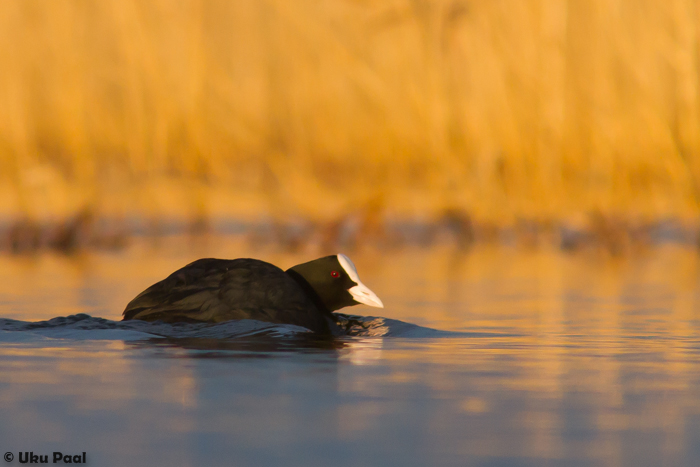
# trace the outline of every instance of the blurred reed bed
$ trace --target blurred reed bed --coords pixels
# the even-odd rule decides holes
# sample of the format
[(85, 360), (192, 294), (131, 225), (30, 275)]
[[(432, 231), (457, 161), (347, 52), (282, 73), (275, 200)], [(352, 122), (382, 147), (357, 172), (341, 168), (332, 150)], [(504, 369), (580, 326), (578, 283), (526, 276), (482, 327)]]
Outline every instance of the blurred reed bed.
[(697, 231), (700, 161), (699, 32), (700, 0), (382, 0), (152, 0), (103, 0), (99, 2), (24, 0), (0, 3), (0, 214), (5, 234), (0, 246), (16, 250), (86, 244), (118, 245), (134, 224), (156, 227), (166, 219), (201, 228), (225, 218), (268, 227), (255, 229), (254, 237), (297, 245), (312, 237), (321, 243), (375, 239), (391, 244), (407, 239), (428, 243), (449, 237), (461, 246), (480, 239), (514, 237), (528, 245), (552, 241), (566, 247), (603, 240), (616, 249), (670, 223), (690, 233)]

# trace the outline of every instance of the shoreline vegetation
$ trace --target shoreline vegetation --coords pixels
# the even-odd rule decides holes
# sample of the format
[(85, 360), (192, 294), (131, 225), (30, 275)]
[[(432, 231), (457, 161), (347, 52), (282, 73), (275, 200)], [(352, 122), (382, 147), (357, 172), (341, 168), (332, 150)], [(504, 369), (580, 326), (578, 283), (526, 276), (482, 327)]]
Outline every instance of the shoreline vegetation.
[(182, 232), (218, 232), (221, 225), (236, 225), (236, 233), (292, 249), (311, 244), (349, 246), (367, 243), (382, 246), (451, 242), (460, 247), (483, 242), (557, 246), (566, 249), (598, 247), (617, 254), (668, 240), (697, 245), (700, 221), (700, 0), (575, 1), (571, 0), (396, 0), (389, 2), (342, 0), (169, 1), (105, 0), (100, 2), (23, 0), (0, 5), (0, 251), (27, 252), (45, 249), (120, 248), (133, 234), (157, 235), (175, 225)]
[(476, 223), (463, 213), (446, 211), (441, 217), (431, 221), (388, 221), (354, 215), (332, 222), (313, 222), (302, 218), (281, 223), (273, 219), (256, 222), (242, 222), (236, 219), (200, 220), (157, 219), (152, 221), (99, 218), (86, 210), (69, 219), (55, 223), (43, 223), (22, 219), (0, 228), (0, 253), (30, 254), (43, 250), (51, 250), (69, 254), (89, 249), (98, 250), (118, 250), (128, 246), (132, 237), (149, 237), (156, 240), (172, 236), (184, 236), (192, 241), (214, 235), (242, 238), (253, 248), (271, 247), (287, 252), (307, 252), (351, 251), (362, 249), (384, 250), (407, 247), (449, 246), (457, 250), (465, 250), (478, 245), (493, 244), (531, 249), (556, 248), (566, 251), (600, 251), (616, 256), (641, 252), (651, 247), (670, 244), (700, 247), (700, 229), (696, 226), (668, 220), (649, 223), (633, 223), (622, 219), (606, 218), (598, 213), (591, 215), (587, 225), (559, 224), (521, 220), (510, 226)]

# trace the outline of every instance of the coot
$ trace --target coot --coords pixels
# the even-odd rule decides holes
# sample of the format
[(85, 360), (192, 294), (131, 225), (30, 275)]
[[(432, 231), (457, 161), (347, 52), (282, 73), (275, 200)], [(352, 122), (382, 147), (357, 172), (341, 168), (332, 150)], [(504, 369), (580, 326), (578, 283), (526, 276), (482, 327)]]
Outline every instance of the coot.
[(240, 319), (252, 319), (275, 323), (284, 323), (298, 325), (317, 333), (328, 334), (337, 329), (332, 312), (345, 307), (360, 304), (383, 308), (383, 303), (373, 292), (360, 281), (355, 266), (347, 256), (340, 254), (321, 258), (295, 266), (285, 271), (267, 262), (246, 258), (230, 260), (207, 258), (195, 261), (176, 271), (165, 279), (149, 287), (130, 302), (123, 313), (123, 320), (137, 319), (146, 321), (181, 322), (208, 322), (215, 323)]

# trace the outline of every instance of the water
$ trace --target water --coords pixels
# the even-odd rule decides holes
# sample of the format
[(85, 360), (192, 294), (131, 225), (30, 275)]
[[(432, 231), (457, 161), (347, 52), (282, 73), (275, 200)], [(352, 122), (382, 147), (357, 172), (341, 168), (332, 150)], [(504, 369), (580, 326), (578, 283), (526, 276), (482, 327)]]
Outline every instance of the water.
[[(459, 253), (449, 249), (384, 251), (350, 254), (364, 282), (380, 296), (386, 305), (379, 317), (365, 320), (368, 333), (331, 340), (315, 338), (297, 329), (250, 322), (203, 328), (115, 322), (129, 298), (194, 258), (255, 256), (287, 267), (321, 254), (284, 254), (263, 250), (252, 253), (243, 243), (220, 237), (189, 244), (177, 239), (160, 246), (141, 240), (125, 251), (68, 257), (48, 254), (31, 257), (0, 257), (0, 368), (0, 453), (18, 452), (86, 454), (88, 463), (95, 466), (142, 465), (200, 466), (333, 465), (617, 466), (700, 465), (700, 259), (694, 250), (668, 246), (640, 252), (630, 258), (616, 258), (593, 252), (571, 253), (485, 248)], [(25, 323), (82, 313), (91, 315), (29, 326)], [(344, 310), (357, 315), (377, 315), (377, 308), (357, 307)]]

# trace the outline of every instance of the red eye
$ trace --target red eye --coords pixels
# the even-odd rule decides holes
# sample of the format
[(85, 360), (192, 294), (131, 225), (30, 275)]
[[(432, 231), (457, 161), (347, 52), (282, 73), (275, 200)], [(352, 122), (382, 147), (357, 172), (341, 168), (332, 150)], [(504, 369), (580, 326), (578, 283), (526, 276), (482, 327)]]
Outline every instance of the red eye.
[(339, 273), (337, 271), (333, 271), (332, 270), (331, 275), (333, 278), (337, 278), (339, 277)]

